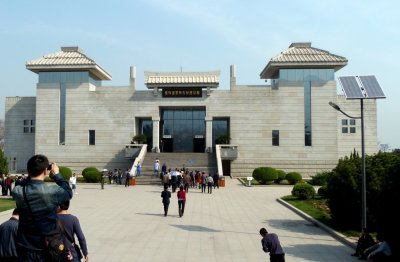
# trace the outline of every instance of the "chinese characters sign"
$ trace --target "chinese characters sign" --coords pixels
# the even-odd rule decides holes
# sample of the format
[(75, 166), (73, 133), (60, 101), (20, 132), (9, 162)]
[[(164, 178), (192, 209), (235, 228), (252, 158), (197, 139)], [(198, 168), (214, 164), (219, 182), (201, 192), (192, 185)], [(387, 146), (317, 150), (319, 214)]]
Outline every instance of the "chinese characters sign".
[(163, 88), (162, 93), (162, 97), (167, 97), (165, 98), (172, 97), (170, 98), (181, 97), (202, 97), (202, 89), (200, 88), (189, 88), (191, 89), (185, 88)]

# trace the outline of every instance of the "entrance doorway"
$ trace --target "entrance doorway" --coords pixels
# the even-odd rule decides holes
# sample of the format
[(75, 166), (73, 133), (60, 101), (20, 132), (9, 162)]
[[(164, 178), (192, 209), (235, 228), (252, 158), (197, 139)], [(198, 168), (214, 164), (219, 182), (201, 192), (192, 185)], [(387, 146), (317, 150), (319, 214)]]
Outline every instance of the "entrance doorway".
[(161, 119), (160, 136), (163, 140), (164, 144), (164, 152), (204, 152), (205, 148), (205, 118), (206, 112), (205, 108), (197, 107), (180, 107), (178, 108), (161, 108)]

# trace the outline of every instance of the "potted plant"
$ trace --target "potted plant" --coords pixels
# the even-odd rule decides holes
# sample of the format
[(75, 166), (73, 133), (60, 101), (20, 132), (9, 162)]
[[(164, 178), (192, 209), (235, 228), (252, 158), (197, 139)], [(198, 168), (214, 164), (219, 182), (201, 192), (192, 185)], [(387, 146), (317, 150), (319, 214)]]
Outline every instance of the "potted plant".
[(218, 136), (216, 140), (216, 144), (229, 144), (231, 139), (229, 135), (230, 134), (223, 134), (219, 136)]
[(136, 135), (132, 138), (132, 142), (130, 143), (145, 144), (147, 142), (147, 138), (146, 135), (142, 134), (138, 134), (140, 135)]

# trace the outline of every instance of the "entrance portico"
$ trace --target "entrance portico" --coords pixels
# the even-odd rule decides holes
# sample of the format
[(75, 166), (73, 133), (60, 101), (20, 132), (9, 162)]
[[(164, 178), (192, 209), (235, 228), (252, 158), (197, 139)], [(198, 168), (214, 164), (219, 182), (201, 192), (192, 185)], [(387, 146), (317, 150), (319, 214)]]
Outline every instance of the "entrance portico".
[[(145, 83), (148, 89), (153, 89), (153, 94), (155, 97), (160, 96), (164, 100), (170, 100), (171, 104), (159, 107), (159, 117), (152, 117), (153, 131), (152, 145), (153, 151), (160, 152), (211, 152), (213, 144), (212, 133), (212, 117), (207, 116), (206, 106), (190, 106), (190, 100), (194, 98), (207, 98), (210, 94), (211, 88), (218, 88), (220, 71), (213, 71), (211, 72), (145, 72)], [(181, 101), (184, 103), (177, 103)]]

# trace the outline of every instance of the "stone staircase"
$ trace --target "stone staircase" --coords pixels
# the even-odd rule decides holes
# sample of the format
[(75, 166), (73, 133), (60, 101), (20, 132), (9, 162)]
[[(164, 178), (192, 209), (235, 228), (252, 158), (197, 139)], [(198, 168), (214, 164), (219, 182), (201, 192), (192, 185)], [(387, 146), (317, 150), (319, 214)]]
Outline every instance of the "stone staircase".
[(136, 184), (141, 185), (157, 184), (161, 184), (160, 179), (153, 175), (153, 166), (156, 159), (160, 160), (160, 168), (165, 163), (168, 169), (174, 170), (176, 168), (180, 169), (184, 166), (190, 170), (196, 170), (203, 171), (207, 173), (212, 173), (217, 172), (217, 163), (215, 154), (209, 153), (183, 153), (147, 153), (144, 160), (142, 164), (142, 169), (140, 177), (136, 177)]

